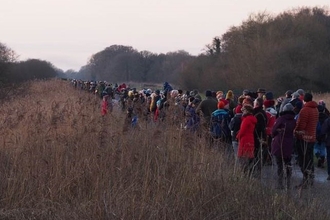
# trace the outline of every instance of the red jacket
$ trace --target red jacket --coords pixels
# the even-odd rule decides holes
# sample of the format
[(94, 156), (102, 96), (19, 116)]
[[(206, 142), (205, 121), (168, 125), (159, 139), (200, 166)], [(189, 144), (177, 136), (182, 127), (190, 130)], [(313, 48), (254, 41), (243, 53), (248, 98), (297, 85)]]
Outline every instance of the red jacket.
[(296, 137), (299, 139), (303, 139), (307, 142), (315, 142), (316, 140), (316, 129), (319, 117), (318, 109), (317, 108), (318, 104), (314, 101), (309, 101), (304, 105), (299, 114), (295, 130)]
[(107, 114), (108, 110), (108, 101), (104, 100), (102, 100), (101, 109), (101, 115), (103, 116)]
[(242, 121), (239, 132), (238, 131), (237, 137), (239, 144), (238, 153), (238, 157), (241, 157), (254, 158), (254, 132), (257, 121), (256, 117), (251, 114), (247, 114), (249, 115), (243, 115), (242, 117)]

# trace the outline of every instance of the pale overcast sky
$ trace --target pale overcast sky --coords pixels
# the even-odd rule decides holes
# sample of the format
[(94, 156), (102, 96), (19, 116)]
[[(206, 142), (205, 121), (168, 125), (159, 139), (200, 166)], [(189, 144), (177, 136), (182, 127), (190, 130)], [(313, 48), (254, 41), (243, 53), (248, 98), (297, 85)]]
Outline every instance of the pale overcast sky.
[(185, 50), (195, 56), (202, 52), (205, 45), (210, 43), (213, 37), (222, 35), (232, 26), (237, 26), (247, 19), (251, 13), (266, 12), (276, 15), (281, 12), (295, 8), (305, 6), (329, 7), (329, 0), (197, 0), (0, 0), (0, 42), (5, 44), (16, 52), (21, 60), (25, 60), (29, 58), (35, 58), (49, 61), (57, 67), (64, 70), (70, 69), (79, 70), (81, 66), (85, 65), (92, 54), (96, 53), (111, 45), (116, 44), (130, 46), (140, 51), (147, 50), (156, 53), (163, 53), (180, 50)]

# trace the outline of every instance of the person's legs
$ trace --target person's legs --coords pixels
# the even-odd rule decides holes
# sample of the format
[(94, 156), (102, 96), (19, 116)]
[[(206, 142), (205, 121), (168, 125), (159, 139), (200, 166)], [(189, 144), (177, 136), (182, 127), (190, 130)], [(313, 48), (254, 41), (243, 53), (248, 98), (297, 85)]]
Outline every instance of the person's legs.
[(283, 162), (282, 157), (280, 157), (276, 156), (275, 159), (276, 157), (277, 169), (278, 180), (277, 187), (279, 189), (284, 189), (283, 180)]
[(312, 142), (306, 142), (303, 140), (298, 140), (297, 150), (298, 156), (298, 163), (300, 167), (301, 171), (303, 175), (303, 179), (302, 184), (298, 185), (300, 186), (298, 187), (305, 186), (303, 187), (313, 185), (314, 173), (314, 162), (313, 164), (314, 156), (314, 143)]
[(284, 161), (286, 173), (286, 185), (287, 189), (290, 189), (291, 187), (291, 182), (292, 170), (292, 166), (291, 162), (292, 158), (291, 157), (289, 158), (285, 158)]
[(314, 143), (312, 142), (307, 142), (306, 145), (307, 145), (305, 157), (306, 159), (306, 163), (305, 161), (306, 166), (304, 171), (307, 178), (307, 184), (308, 186), (312, 186), (313, 185), (314, 177)]

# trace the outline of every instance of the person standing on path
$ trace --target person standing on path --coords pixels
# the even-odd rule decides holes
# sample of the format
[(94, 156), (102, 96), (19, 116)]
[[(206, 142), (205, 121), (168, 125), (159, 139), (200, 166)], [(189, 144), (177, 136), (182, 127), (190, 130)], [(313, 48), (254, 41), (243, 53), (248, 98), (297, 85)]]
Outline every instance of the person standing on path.
[(301, 184), (296, 187), (300, 188), (307, 188), (313, 186), (314, 174), (314, 145), (316, 141), (316, 131), (318, 120), (319, 113), (317, 108), (318, 104), (313, 100), (313, 95), (310, 93), (305, 93), (303, 101), (304, 101), (304, 105), (300, 112), (294, 132), (297, 139), (298, 162), (300, 167), (303, 174), (303, 179)]

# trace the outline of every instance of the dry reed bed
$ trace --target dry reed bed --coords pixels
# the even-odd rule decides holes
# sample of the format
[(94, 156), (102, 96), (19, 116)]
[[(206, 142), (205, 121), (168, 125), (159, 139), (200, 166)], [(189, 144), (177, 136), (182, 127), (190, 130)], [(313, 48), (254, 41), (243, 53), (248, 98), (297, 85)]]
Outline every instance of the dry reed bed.
[(123, 131), (124, 117), (117, 112), (102, 118), (100, 114), (100, 100), (94, 96), (74, 89), (66, 82), (53, 80), (33, 82), (25, 85), (27, 90), (24, 95), (13, 97), (11, 101), (4, 103), (1, 108), (0, 121), (1, 146), (0, 151), (0, 218), (9, 219), (324, 219), (328, 218), (316, 203), (306, 207), (262, 187), (258, 181), (245, 178), (234, 164), (225, 160), (221, 153), (212, 151), (206, 147), (204, 138), (188, 137), (170, 123), (153, 126), (150, 130), (142, 129)]

